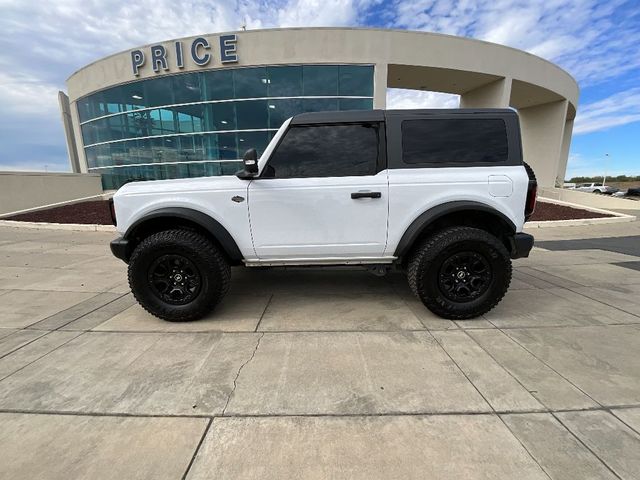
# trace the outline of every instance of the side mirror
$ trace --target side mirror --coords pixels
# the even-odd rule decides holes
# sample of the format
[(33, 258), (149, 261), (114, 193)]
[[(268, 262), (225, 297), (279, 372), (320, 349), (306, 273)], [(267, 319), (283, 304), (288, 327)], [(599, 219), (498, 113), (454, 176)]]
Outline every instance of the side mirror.
[(257, 153), (256, 149), (252, 148), (244, 153), (243, 159), (244, 169), (247, 174), (254, 175), (258, 173), (258, 164), (257, 159), (258, 161)]

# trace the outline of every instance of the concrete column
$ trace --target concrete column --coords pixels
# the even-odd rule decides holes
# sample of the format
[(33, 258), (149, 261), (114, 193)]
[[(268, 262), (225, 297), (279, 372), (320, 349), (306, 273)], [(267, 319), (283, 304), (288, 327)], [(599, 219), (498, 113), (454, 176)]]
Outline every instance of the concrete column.
[[(561, 153), (564, 147), (563, 140), (566, 124), (567, 108), (568, 104), (567, 100), (562, 100), (525, 108), (518, 109), (521, 125), (524, 160), (531, 165), (535, 172), (540, 186), (545, 187), (553, 187), (560, 172), (561, 166)], [(567, 140), (571, 139), (569, 134)], [(568, 153), (568, 142), (566, 148)]]
[(70, 111), (69, 97), (63, 92), (59, 90), (58, 97), (66, 140), (66, 144), (71, 168), (72, 172), (77, 173), (81, 172), (79, 163), (75, 137), (73, 127)]
[(570, 119), (565, 122), (561, 149), (557, 174), (557, 182), (561, 187), (563, 184), (566, 176), (566, 172), (573, 127), (574, 123), (574, 119)]
[(460, 108), (508, 108), (511, 94), (511, 85), (512, 83), (510, 78), (504, 78), (463, 93), (460, 98)]
[(386, 109), (386, 102), (388, 75), (388, 65), (385, 63), (377, 63), (374, 67), (374, 88), (373, 109)]

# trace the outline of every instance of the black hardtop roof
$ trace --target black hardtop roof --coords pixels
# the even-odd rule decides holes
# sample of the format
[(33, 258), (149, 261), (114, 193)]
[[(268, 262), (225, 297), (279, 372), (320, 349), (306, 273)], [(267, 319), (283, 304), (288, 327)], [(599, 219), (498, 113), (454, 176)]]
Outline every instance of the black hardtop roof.
[(304, 113), (296, 115), (292, 118), (291, 125), (309, 124), (362, 122), (375, 122), (384, 121), (387, 116), (418, 116), (441, 115), (472, 114), (488, 114), (511, 115), (517, 115), (516, 111), (508, 108), (486, 108), (482, 109), (417, 109), (395, 110), (357, 110), (335, 111), (313, 112)]

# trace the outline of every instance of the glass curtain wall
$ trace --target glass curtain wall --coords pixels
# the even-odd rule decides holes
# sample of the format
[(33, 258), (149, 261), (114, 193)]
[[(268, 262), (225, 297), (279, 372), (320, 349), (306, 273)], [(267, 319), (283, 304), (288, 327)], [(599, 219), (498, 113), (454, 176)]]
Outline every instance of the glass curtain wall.
[(314, 111), (366, 109), (373, 108), (373, 65), (293, 65), (243, 68), (187, 73), (140, 81), (108, 89), (80, 99), (77, 103), (85, 152), (89, 171), (101, 173), (104, 189), (115, 189), (130, 181), (234, 174), (240, 167), (242, 154), (247, 148), (257, 148), (259, 155), (285, 119), (298, 113)]

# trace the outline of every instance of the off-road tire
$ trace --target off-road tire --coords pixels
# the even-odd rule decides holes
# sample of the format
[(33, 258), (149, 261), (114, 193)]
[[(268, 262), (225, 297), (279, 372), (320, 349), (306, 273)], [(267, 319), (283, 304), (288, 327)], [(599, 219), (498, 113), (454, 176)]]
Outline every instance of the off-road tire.
[[(424, 240), (413, 252), (408, 262), (407, 275), (410, 288), (429, 310), (441, 317), (454, 320), (472, 319), (489, 311), (499, 303), (505, 294), (510, 284), (512, 272), (511, 260), (507, 250), (500, 240), (486, 231), (469, 227), (452, 227), (437, 232)], [(482, 256), (490, 268), (490, 279), (486, 288), (478, 297), (467, 301), (455, 301), (448, 297), (442, 287), (439, 277), (443, 264), (454, 255), (462, 252), (472, 252)]]
[[(182, 229), (159, 232), (151, 235), (140, 242), (134, 250), (131, 256), (128, 269), (128, 278), (130, 287), (136, 299), (143, 308), (153, 315), (168, 321), (178, 322), (198, 320), (215, 308), (227, 292), (230, 286), (231, 273), (229, 263), (215, 245), (199, 233)], [(149, 280), (151, 266), (164, 255), (178, 255), (187, 259), (198, 271), (200, 280), (199, 289), (193, 299), (187, 303), (178, 305), (169, 303), (156, 294)]]

